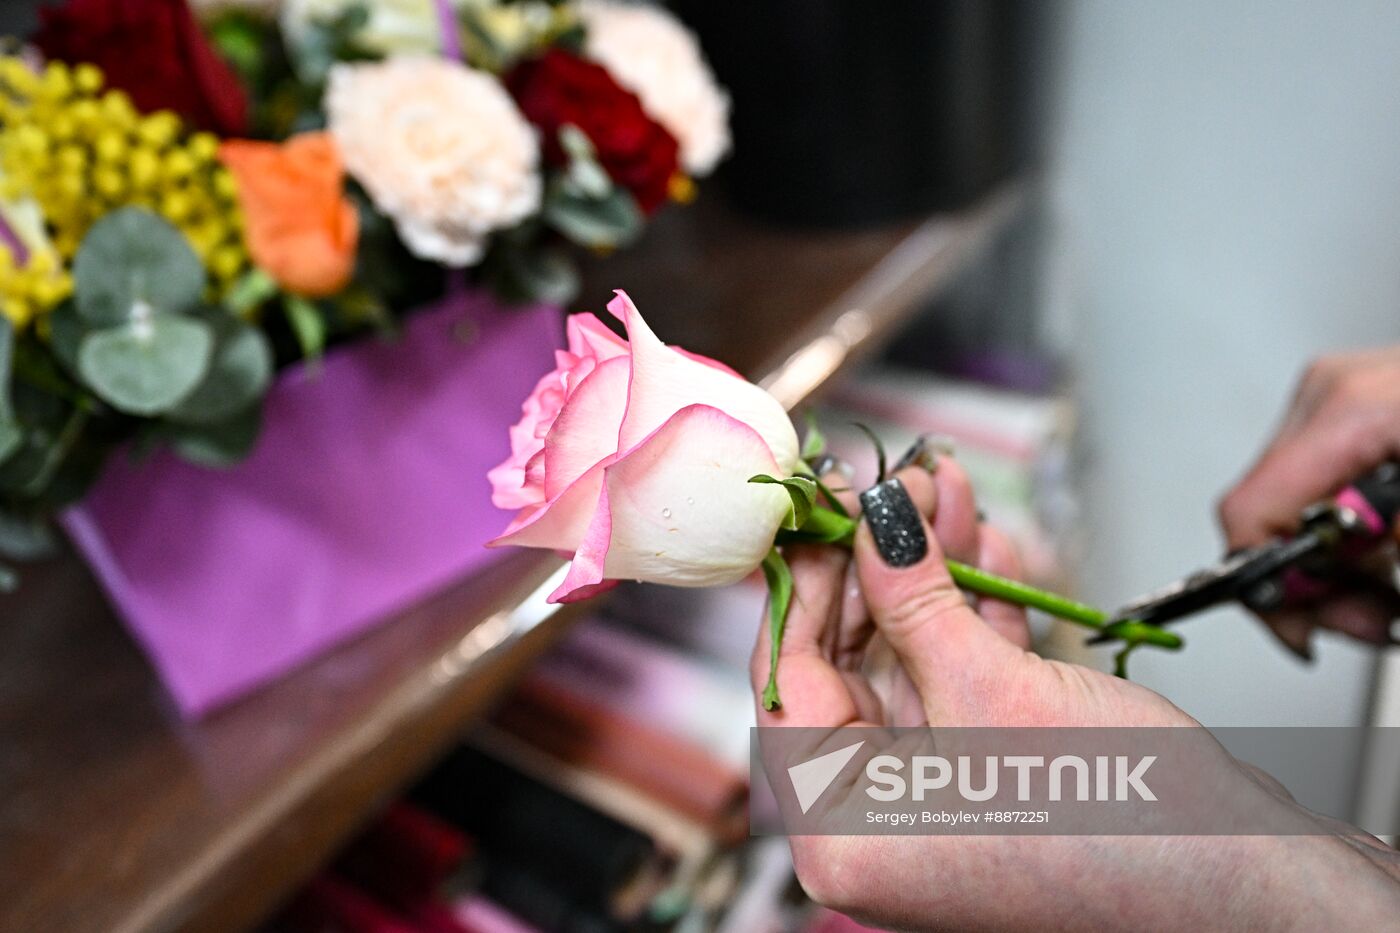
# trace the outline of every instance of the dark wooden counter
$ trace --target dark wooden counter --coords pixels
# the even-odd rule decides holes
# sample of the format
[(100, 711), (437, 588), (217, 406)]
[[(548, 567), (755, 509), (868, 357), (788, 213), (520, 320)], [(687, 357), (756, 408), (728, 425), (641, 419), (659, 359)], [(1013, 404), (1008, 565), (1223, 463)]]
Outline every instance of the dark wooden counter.
[[(517, 553), (200, 723), (181, 723), (148, 665), (111, 613), (88, 571), (70, 555), (28, 570), (21, 593), (0, 599), (0, 930), (101, 931), (244, 928), (267, 914), (374, 810), (432, 762), (565, 628), (577, 611), (542, 604), (561, 562), (541, 552)], [(791, 408), (855, 356), (873, 347), (919, 300), (949, 278), (1009, 217), (1020, 197), (1007, 190), (967, 213), (859, 233), (796, 233), (764, 229), (710, 204), (662, 214), (640, 247), (591, 266), (581, 306), (601, 308), (613, 286), (627, 288), (662, 338), (723, 359), (758, 377)]]

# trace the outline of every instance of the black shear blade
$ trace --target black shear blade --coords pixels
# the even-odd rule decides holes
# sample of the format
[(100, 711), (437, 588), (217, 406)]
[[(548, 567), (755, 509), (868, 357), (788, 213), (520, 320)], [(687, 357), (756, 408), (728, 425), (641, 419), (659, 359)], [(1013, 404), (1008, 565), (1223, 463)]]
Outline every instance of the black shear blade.
[(1215, 566), (1195, 573), (1163, 589), (1123, 606), (1114, 616), (1113, 622), (1134, 620), (1161, 625), (1224, 602), (1243, 598), (1249, 604), (1247, 595), (1251, 588), (1324, 547), (1323, 539), (1314, 532), (1305, 532), (1296, 537), (1241, 551), (1228, 556)]
[(1133, 620), (1153, 624), (1163, 624), (1234, 598), (1242, 572), (1253, 562), (1260, 559), (1262, 548), (1231, 555), (1217, 565), (1199, 571), (1123, 606), (1115, 614), (1111, 622)]

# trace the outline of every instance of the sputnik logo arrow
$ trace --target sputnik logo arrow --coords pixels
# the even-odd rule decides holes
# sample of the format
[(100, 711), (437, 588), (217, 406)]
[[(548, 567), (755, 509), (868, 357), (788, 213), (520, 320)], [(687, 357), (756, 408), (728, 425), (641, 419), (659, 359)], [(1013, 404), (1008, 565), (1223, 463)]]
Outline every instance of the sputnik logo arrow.
[(801, 811), (805, 815), (820, 796), (832, 783), (865, 742), (861, 741), (791, 767), (788, 771)]

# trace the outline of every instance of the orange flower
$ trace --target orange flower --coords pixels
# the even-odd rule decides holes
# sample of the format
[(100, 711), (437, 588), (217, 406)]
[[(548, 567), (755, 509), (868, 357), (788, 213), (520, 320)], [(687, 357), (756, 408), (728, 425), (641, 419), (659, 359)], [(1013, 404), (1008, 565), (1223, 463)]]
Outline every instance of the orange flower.
[(333, 138), (326, 132), (302, 133), (282, 143), (229, 140), (220, 145), (219, 158), (235, 177), (245, 222), (245, 238), (253, 261), (287, 291), (309, 297), (325, 297), (342, 289), (353, 272), (359, 220), (351, 202), (344, 195), (344, 169)]

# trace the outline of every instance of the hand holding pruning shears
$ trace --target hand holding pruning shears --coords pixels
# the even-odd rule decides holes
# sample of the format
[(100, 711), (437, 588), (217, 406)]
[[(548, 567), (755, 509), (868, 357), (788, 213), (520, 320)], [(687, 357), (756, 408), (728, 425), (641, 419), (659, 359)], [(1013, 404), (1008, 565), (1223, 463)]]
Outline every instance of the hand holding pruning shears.
[[(1311, 633), (1315, 627), (1329, 628), (1376, 645), (1394, 644), (1389, 624), (1400, 615), (1396, 570), (1396, 535), (1400, 504), (1400, 348), (1327, 357), (1313, 364), (1302, 380), (1279, 433), (1245, 478), (1221, 500), (1220, 517), (1230, 551), (1217, 563), (1123, 605), (1104, 630), (1111, 634), (1115, 624), (1168, 625), (1225, 602), (1237, 602), (1259, 615), (1295, 655), (1311, 660)], [(1108, 640), (1107, 634), (1089, 640), (1094, 645)]]
[[(1298, 656), (1310, 659), (1312, 631), (1318, 627), (1338, 631), (1374, 645), (1391, 644), (1390, 625), (1400, 614), (1400, 600), (1394, 580), (1395, 485), (1400, 482), (1386, 465), (1400, 459), (1400, 347), (1320, 358), (1306, 371), (1275, 439), (1245, 477), (1223, 499), (1218, 512), (1230, 550), (1264, 547), (1274, 538), (1306, 538), (1309, 522), (1349, 520), (1348, 510), (1363, 519), (1342, 536), (1343, 542), (1320, 573), (1314, 557), (1297, 562), (1307, 578), (1293, 572), (1284, 583), (1277, 606), (1261, 601), (1256, 610), (1284, 644)], [(1343, 511), (1328, 518), (1329, 507), (1311, 509), (1312, 504), (1331, 501)], [(1366, 516), (1365, 504), (1371, 504), (1373, 515)]]

